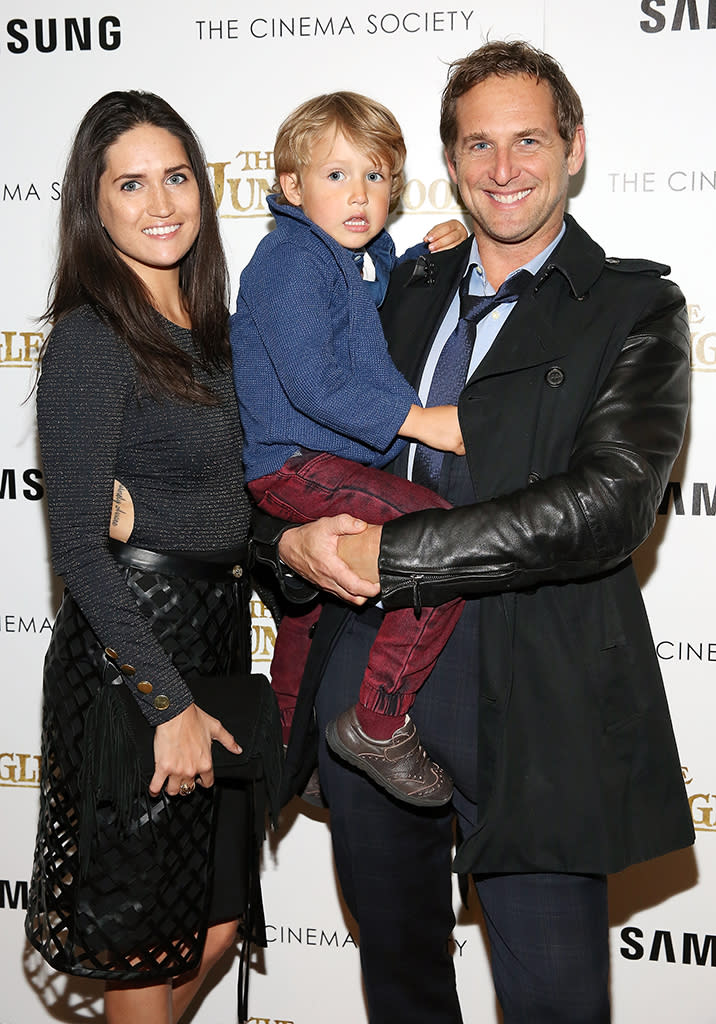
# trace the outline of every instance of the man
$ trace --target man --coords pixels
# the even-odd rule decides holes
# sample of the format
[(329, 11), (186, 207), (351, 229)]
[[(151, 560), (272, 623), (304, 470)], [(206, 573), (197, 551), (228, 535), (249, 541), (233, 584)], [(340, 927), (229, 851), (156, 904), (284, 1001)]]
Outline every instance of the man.
[[(383, 311), (384, 327), (395, 363), (426, 399), (440, 373), (439, 351), (448, 347), (461, 309), (458, 290), (490, 295), (523, 268), (532, 274), (518, 299), (512, 294), (480, 321), (458, 404), (467, 457), (447, 456), (437, 470), (437, 488), (456, 509), (416, 513), (377, 529), (344, 519), (290, 531), (280, 539), (281, 556), (296, 569), (338, 593), (370, 594), (349, 572), (332, 584), (316, 563), (338, 549), (364, 580), (379, 579), (385, 607), (441, 603), (459, 594), (468, 598), (464, 614), (412, 710), (426, 748), (453, 775), (459, 840), (455, 869), (473, 875), (487, 925), (494, 982), (506, 1024), (601, 1024), (609, 1020), (607, 873), (693, 843), (693, 830), (660, 674), (630, 555), (649, 533), (683, 435), (688, 403), (689, 339), (682, 294), (663, 276), (669, 268), (641, 260), (606, 259), (603, 251), (565, 212), (569, 179), (583, 166), (585, 141), (580, 100), (554, 60), (523, 43), (493, 42), (452, 66), (442, 105), (441, 131), (450, 173), (471, 216), (474, 239), (420, 267), (408, 265), (395, 272)], [(360, 925), (362, 964), (371, 1023), (457, 1024), (461, 1019), (448, 943), (453, 923), (450, 877), (452, 812), (412, 810), (396, 804), (320, 744), (321, 783), (329, 802), (336, 863), (346, 901)], [(354, 698), (381, 612), (372, 607), (358, 613), (329, 606), (315, 636), (288, 762), (289, 785), (301, 782), (301, 722), (310, 722), (313, 680), (323, 678), (315, 703), (319, 729)], [(395, 469), (408, 473), (422, 456), (410, 452)]]

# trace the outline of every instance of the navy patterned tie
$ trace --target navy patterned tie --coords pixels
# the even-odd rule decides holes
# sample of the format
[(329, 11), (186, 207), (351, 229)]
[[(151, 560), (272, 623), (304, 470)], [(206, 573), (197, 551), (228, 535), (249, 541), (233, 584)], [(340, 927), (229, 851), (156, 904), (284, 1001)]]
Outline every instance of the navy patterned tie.
[[(469, 295), (469, 286), (475, 264), (471, 264), (460, 285), (460, 306), (459, 317), (456, 327), (445, 343), (436, 364), (428, 395), (427, 406), (456, 404), (465, 384), (477, 330), (477, 322), (502, 303), (512, 301), (519, 297), (534, 277), (529, 271), (521, 270), (506, 280), (496, 294), (481, 296)], [(422, 444), (416, 444), (412, 477), (415, 482), (436, 490), (445, 453)]]

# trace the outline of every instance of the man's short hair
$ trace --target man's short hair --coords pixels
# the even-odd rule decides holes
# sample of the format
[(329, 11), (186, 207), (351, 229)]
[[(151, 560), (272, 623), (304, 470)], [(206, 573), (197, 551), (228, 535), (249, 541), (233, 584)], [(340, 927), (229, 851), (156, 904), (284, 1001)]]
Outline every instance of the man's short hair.
[(274, 162), (277, 179), (272, 189), (279, 202), (286, 202), (277, 178), (284, 173), (297, 174), (300, 180), (302, 170), (310, 164), (313, 148), (318, 139), (330, 132), (341, 132), (361, 151), (371, 157), (377, 157), (390, 168), (392, 182), (391, 193), (391, 209), (395, 206), (404, 186), (403, 170), (406, 156), (406, 148), (401, 128), (393, 114), (384, 106), (376, 101), (357, 93), (342, 91), (317, 96), (303, 103), (286, 118), (279, 128), (274, 148)]
[(578, 126), (583, 123), (583, 108), (579, 97), (558, 62), (548, 54), (523, 41), (508, 42), (494, 41), (486, 44), (450, 65), (447, 83), (442, 95), (440, 129), (441, 139), (450, 160), (454, 160), (457, 137), (456, 103), (458, 99), (476, 85), (492, 76), (505, 77), (527, 75), (538, 81), (545, 81), (550, 87), (554, 98), (555, 114), (559, 132), (568, 149), (574, 139)]

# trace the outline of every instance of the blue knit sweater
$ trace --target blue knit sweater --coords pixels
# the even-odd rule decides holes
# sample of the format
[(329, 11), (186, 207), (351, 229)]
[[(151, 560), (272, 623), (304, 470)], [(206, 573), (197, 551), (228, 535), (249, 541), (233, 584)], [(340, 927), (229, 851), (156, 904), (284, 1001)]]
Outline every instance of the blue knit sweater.
[[(276, 221), (276, 229), (262, 240), (241, 276), (236, 312), (230, 322), (235, 384), (245, 436), (244, 457), (247, 482), (273, 472), (301, 448), (328, 452), (379, 468), (394, 458), (406, 443), (396, 436), (412, 404), (420, 404), (417, 395), (389, 358), (376, 307), (349, 252), (309, 220), (300, 208), (278, 204), (271, 198), (267, 201)], [(379, 247), (385, 253), (386, 235), (381, 233)]]

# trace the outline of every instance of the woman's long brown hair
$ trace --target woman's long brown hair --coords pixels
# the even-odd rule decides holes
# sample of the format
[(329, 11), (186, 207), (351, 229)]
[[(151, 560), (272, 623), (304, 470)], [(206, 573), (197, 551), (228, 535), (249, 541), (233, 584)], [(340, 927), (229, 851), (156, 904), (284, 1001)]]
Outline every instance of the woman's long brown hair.
[(80, 123), (70, 152), (62, 186), (59, 247), (57, 266), (44, 319), (52, 324), (78, 307), (89, 303), (126, 343), (136, 363), (141, 380), (152, 394), (165, 394), (203, 403), (213, 402), (210, 392), (193, 378), (191, 357), (177, 348), (166, 333), (140, 278), (120, 257), (102, 226), (97, 207), (99, 180), (104, 171), (106, 151), (123, 133), (145, 124), (163, 128), (181, 141), (199, 187), (201, 220), (198, 237), (180, 264), (180, 286), (192, 324), (192, 333), (203, 363), (208, 366), (228, 365), (230, 354), (228, 335), (228, 275), (204, 153), (193, 131), (168, 103), (155, 94), (136, 91), (114, 91), (103, 96), (89, 110)]

